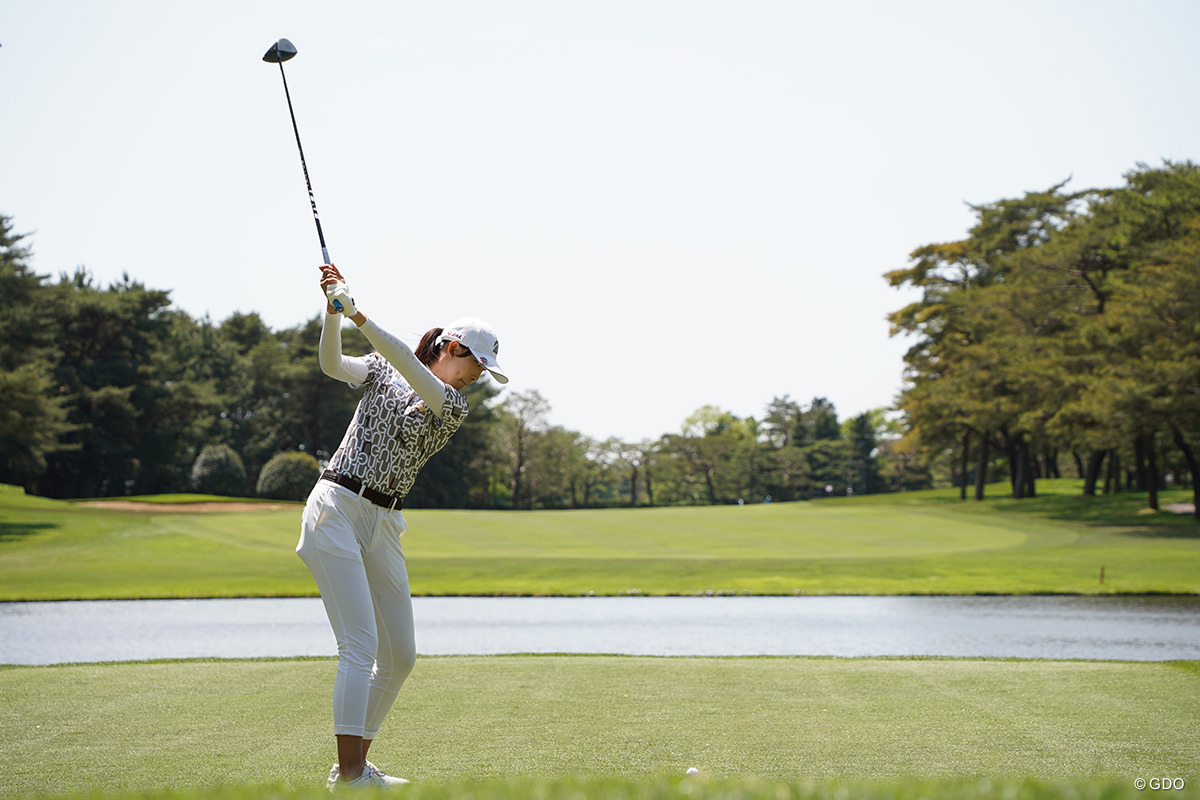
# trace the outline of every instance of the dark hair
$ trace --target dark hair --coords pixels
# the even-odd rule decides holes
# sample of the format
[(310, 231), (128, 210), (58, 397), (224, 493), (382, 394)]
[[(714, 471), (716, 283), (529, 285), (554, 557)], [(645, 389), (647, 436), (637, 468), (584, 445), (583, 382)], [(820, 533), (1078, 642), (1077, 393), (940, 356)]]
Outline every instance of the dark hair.
[[(422, 337), (414, 353), (419, 361), (427, 367), (431, 367), (440, 355), (446, 343), (438, 341), (444, 329), (440, 327), (435, 327), (426, 332)], [(470, 357), (472, 354), (469, 348), (459, 343), (459, 350), (458, 357)]]
[(444, 344), (437, 341), (444, 329), (440, 327), (435, 327), (426, 332), (422, 337), (415, 351), (415, 354), (418, 360), (427, 367), (431, 367), (436, 360)]

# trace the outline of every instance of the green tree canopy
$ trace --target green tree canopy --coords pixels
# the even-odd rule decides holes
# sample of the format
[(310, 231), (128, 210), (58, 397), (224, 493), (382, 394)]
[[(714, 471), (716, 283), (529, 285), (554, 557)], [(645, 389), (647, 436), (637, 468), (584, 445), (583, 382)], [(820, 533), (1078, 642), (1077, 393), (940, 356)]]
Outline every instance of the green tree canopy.
[[(1166, 163), (1158, 169), (1139, 165), (1119, 188), (1068, 193), (1059, 185), (1018, 198), (974, 207), (978, 220), (965, 241), (917, 248), (909, 268), (886, 274), (891, 284), (922, 289), (922, 298), (890, 315), (894, 333), (912, 334), (916, 341), (906, 356), (906, 387), (899, 402), (917, 441), (930, 453), (961, 447), (964, 481), (969, 450), (977, 453), (977, 498), (992, 451), (1003, 454), (1015, 497), (1032, 496), (1039, 460), (1054, 461), (1059, 450), (1088, 453), (1090, 484), (1103, 457), (1131, 451), (1140, 471), (1157, 469), (1159, 448), (1168, 438), (1187, 455), (1195, 438), (1191, 400), (1200, 390), (1192, 361), (1197, 334), (1188, 316), (1198, 303), (1192, 281), (1200, 236), (1200, 171), (1192, 163)], [(1145, 474), (1152, 505), (1161, 476)]]

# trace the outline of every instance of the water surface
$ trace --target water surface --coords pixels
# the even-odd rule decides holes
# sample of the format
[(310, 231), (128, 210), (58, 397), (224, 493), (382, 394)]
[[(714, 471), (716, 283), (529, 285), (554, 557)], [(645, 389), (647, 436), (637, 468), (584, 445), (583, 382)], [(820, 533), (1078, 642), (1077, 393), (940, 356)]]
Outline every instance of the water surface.
[[(794, 597), (414, 598), (418, 651), (425, 655), (532, 653), (599, 653), (675, 656), (810, 655), (841, 656), (942, 656), (1141, 660), (1200, 659), (1200, 598), (1192, 597)], [(31, 664), (208, 657), (327, 656), (335, 654), (335, 644), (319, 598), (0, 603), (0, 663)]]

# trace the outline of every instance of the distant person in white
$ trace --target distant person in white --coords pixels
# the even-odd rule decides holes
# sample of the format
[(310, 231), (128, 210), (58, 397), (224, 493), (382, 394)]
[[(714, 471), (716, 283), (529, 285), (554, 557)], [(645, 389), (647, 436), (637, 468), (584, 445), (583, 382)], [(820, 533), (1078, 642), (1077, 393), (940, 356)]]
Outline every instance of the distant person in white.
[[(319, 347), (319, 362), (324, 373), (365, 391), (340, 445), (306, 502), (297, 552), (314, 576), (337, 641), (338, 663), (333, 696), (334, 727), (338, 756), (326, 783), (331, 791), (352, 786), (394, 787), (408, 782), (382, 773), (365, 757), (416, 658), (412, 607), (405, 560), (400, 541), (406, 530), (401, 504), (424, 463), (447, 443), (468, 415), (468, 404), (461, 391), (487, 371), (502, 384), (508, 380), (497, 360), (499, 345), (494, 331), (482, 320), (464, 317), (445, 328), (433, 328), (423, 335), (415, 350), (368, 320), (354, 303), (342, 274), (332, 265), (322, 265), (320, 283), (328, 298)], [(341, 353), (341, 315), (350, 318), (376, 349), (363, 357), (349, 357)]]

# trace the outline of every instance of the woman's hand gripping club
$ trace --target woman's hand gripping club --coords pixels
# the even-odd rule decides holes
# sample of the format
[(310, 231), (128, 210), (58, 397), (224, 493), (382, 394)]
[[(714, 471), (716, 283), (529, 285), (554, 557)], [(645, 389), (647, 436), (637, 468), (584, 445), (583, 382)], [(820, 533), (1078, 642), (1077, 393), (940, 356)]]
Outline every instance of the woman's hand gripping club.
[[(346, 317), (352, 319), (358, 326), (364, 323), (366, 318), (357, 309), (344, 278), (338, 269), (332, 263), (320, 266), (321, 274), (320, 284), (327, 298), (327, 313), (341, 313)], [(362, 320), (357, 319), (361, 316)]]

